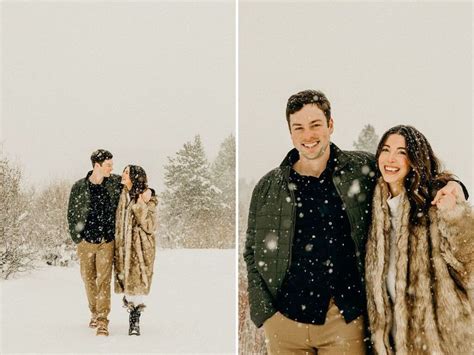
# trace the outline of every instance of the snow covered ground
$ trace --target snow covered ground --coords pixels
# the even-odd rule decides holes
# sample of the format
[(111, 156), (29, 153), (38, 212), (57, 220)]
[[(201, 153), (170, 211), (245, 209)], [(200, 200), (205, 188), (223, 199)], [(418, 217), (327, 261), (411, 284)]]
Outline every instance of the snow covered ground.
[(141, 337), (128, 336), (128, 314), (121, 306), (121, 296), (112, 293), (112, 308), (110, 316), (109, 337), (97, 337), (94, 330), (88, 328), (89, 315), (85, 293), (78, 266), (68, 268), (48, 267), (34, 271), (15, 280), (0, 282), (2, 294), (0, 353), (4, 354), (11, 353), (220, 353), (235, 353), (235, 250), (159, 250), (156, 257), (155, 272), (152, 288), (145, 311), (141, 319)]

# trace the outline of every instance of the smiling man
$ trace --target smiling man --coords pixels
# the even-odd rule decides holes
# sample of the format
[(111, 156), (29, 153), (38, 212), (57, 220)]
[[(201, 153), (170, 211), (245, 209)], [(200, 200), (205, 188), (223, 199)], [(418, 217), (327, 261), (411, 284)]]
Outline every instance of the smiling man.
[[(249, 212), (247, 236), (244, 257), (247, 264), (249, 301), (251, 317), (257, 327), (263, 326), (269, 354), (315, 354), (319, 352), (326, 354), (366, 354), (364, 315), (367, 311), (364, 286), (364, 269), (365, 247), (371, 216), (372, 197), (375, 184), (375, 157), (367, 152), (342, 151), (330, 141), (334, 128), (330, 103), (321, 91), (307, 90), (289, 97), (285, 114), (294, 148), (286, 156), (280, 166), (271, 171), (260, 180), (254, 189)], [(459, 193), (460, 188), (457, 183), (451, 181), (445, 189)]]

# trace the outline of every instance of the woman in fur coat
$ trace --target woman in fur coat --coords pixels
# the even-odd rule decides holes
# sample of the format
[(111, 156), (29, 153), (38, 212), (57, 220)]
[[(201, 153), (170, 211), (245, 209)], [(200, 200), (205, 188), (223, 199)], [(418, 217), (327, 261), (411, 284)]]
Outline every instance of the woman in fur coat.
[(115, 293), (124, 293), (123, 302), (129, 313), (129, 335), (140, 335), (139, 320), (141, 312), (145, 306), (142, 297), (149, 294), (152, 279), (155, 254), (155, 248), (156, 210), (158, 201), (153, 189), (148, 188), (146, 174), (143, 168), (133, 165), (129, 165), (124, 170), (122, 176), (123, 187), (116, 213), (115, 254), (114, 260), (115, 288)]
[(380, 141), (376, 154), (379, 177), (374, 193), (372, 223), (366, 250), (366, 286), (368, 302), (368, 312), (374, 351), (378, 354), (472, 354), (474, 350), (473, 331), (473, 314), (472, 291), (474, 287), (474, 245), (473, 234), (474, 226), (472, 209), (466, 201), (461, 201), (448, 192), (433, 206), (430, 202), (438, 189), (453, 178), (449, 173), (440, 173), (440, 164), (425, 137), (412, 126), (396, 126), (386, 132)]

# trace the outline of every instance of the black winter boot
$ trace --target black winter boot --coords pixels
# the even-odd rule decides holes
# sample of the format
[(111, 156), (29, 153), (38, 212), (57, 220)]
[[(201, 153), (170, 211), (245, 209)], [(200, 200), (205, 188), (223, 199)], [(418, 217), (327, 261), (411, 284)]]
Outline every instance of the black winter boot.
[(142, 309), (145, 308), (145, 305), (141, 304), (135, 307), (134, 307), (129, 310), (130, 314), (129, 317), (129, 335), (135, 335), (139, 336), (140, 334), (140, 329), (139, 322)]
[(140, 304), (136, 307), (133, 302), (129, 302), (124, 295), (123, 300), (123, 307), (126, 308), (129, 313), (129, 335), (135, 335), (139, 336), (140, 332), (139, 321), (142, 310), (146, 307), (144, 304)]

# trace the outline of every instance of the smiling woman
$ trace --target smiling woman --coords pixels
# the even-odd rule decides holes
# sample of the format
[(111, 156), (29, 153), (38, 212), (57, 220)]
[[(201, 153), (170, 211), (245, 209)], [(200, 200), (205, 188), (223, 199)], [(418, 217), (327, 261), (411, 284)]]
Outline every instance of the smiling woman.
[(420, 221), (426, 214), (431, 204), (431, 200), (435, 197), (435, 193), (449, 181), (454, 179), (453, 175), (447, 172), (441, 171), (441, 163), (433, 151), (426, 137), (414, 127), (410, 126), (399, 125), (391, 128), (384, 133), (377, 148), (376, 157), (378, 164), (379, 172), (388, 186), (392, 196), (396, 196), (405, 190), (411, 196), (410, 201), (412, 207), (410, 218), (413, 223)]
[(442, 171), (440, 163), (425, 136), (413, 127), (401, 125), (389, 129), (383, 136), (379, 144), (376, 155), (378, 164), (379, 178), (374, 192), (372, 224), (367, 244), (366, 269), (366, 283), (368, 303), (368, 311), (374, 347), (377, 353), (385, 353), (393, 350), (403, 353), (449, 353), (454, 349), (460, 353), (470, 353), (474, 339), (472, 320), (474, 300), (472, 296), (474, 265), (474, 216), (471, 207), (463, 199), (446, 189), (434, 207), (431, 202), (437, 191), (453, 178), (451, 174)]
[(404, 180), (409, 171), (409, 162), (407, 156), (405, 139), (402, 135), (394, 133), (389, 135), (383, 143), (383, 146), (379, 154), (378, 161), (378, 165), (384, 180), (388, 183), (392, 196), (397, 196), (401, 191), (404, 185)]

